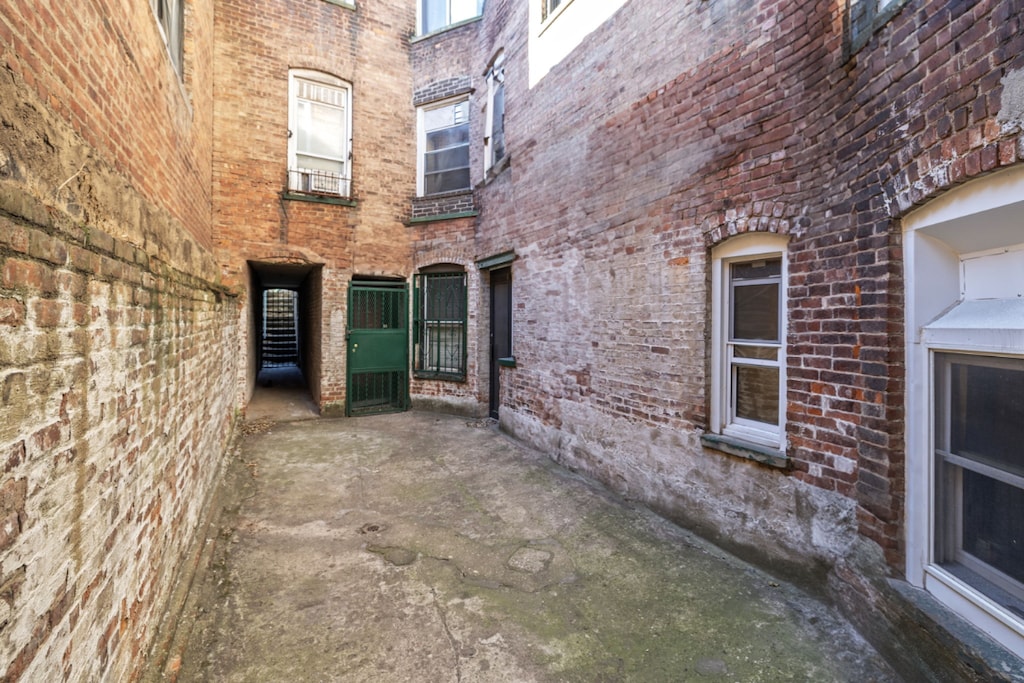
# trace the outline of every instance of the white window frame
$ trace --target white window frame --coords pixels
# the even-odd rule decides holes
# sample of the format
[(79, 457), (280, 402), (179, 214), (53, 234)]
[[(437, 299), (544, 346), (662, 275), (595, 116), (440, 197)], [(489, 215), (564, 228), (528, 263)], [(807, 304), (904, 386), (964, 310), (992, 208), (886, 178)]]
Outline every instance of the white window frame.
[(906, 574), (909, 582), (930, 592), (941, 602), (1012, 651), (1024, 652), (1024, 619), (996, 602), (969, 582), (953, 575), (937, 562), (935, 554), (937, 500), (935, 474), (936, 352), (1017, 358), (1024, 357), (1024, 255), (1024, 245), (1019, 227), (1024, 211), (1024, 167), (1019, 167), (965, 184), (908, 215), (903, 221), (906, 293), (907, 387), (906, 470)]
[[(317, 71), (302, 69), (291, 69), (289, 73), (288, 148), (287, 168), (288, 172), (287, 186), (290, 191), (351, 197), (352, 165), (352, 86), (339, 78)], [(335, 179), (318, 177), (315, 171), (300, 168), (298, 160), (298, 102), (301, 86), (304, 82), (340, 92), (344, 111), (344, 125), (342, 155), (337, 158), (323, 158), (342, 164), (342, 170), (335, 186)]]
[[(452, 5), (454, 0), (417, 0), (416, 7), (417, 13), (416, 22), (417, 30), (417, 35), (426, 35), (444, 30), (451, 26), (480, 17), (482, 13), (484, 0), (476, 0), (476, 9), (474, 13), (468, 14), (460, 14), (453, 11)], [(438, 3), (443, 4), (445, 13), (445, 22), (441, 25), (428, 30), (424, 24), (426, 20), (426, 13), (423, 6), (428, 3)]]
[[(484, 141), (484, 169), (485, 175), (493, 167), (499, 164), (507, 155), (507, 143), (505, 139), (505, 98), (507, 94), (505, 90), (505, 60), (504, 51), (499, 51), (485, 75), (487, 83), (487, 96)], [(499, 89), (502, 93), (502, 106), (500, 127), (502, 144), (497, 150), (494, 145), (495, 113), (496, 109), (494, 104), (496, 95)], [(500, 155), (495, 154), (500, 151)]]
[[(470, 112), (468, 95), (463, 95), (433, 102), (417, 108), (417, 197), (432, 196), (425, 194), (425, 165), (426, 143), (425, 113), (430, 111), (463, 103), (466, 108), (467, 121), (471, 123), (469, 119)], [(472, 187), (472, 178), (470, 175), (467, 186), (450, 192), (463, 191), (470, 191)], [(466, 145), (471, 154), (471, 140)]]
[[(750, 233), (732, 238), (712, 250), (712, 327), (710, 432), (784, 451), (786, 405), (786, 361), (788, 265), (787, 256), (788, 238), (776, 234)], [(779, 407), (778, 426), (735, 417), (735, 392), (733, 382), (733, 369), (736, 363), (732, 357), (733, 342), (729, 338), (729, 323), (732, 311), (730, 269), (731, 264), (756, 261), (764, 259), (781, 259), (781, 271), (779, 285), (779, 340), (776, 345), (770, 342), (758, 343), (758, 346), (778, 346), (777, 362), (765, 364), (779, 370)]]
[(177, 73), (181, 76), (183, 69), (184, 17), (184, 0), (149, 0), (161, 34), (167, 47), (172, 63)]

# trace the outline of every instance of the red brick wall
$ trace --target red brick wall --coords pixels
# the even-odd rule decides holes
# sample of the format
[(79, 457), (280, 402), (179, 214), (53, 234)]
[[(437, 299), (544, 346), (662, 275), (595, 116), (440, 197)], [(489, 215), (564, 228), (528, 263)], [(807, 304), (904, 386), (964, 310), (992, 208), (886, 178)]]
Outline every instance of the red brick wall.
[[(514, 271), (516, 367), (503, 419), (510, 428), (623, 491), (732, 545), (775, 561), (807, 565), (814, 557), (834, 562), (857, 534), (875, 541), (898, 570), (902, 560), (904, 402), (900, 214), (951, 185), (1021, 159), (1020, 127), (998, 125), (1002, 76), (1023, 66), (1020, 20), (1011, 1), (950, 4), (910, 2), (851, 60), (844, 56), (841, 2), (629, 3), (531, 89), (526, 87), (525, 12), (486, 16), (478, 31), (474, 78), (496, 44), (482, 45), (498, 26), (509, 39), (507, 141), (513, 163), (505, 175), (478, 189), (477, 254), (517, 249)], [(787, 441), (792, 470), (783, 474), (700, 447), (696, 437), (708, 424), (709, 249), (734, 235), (757, 230), (790, 235)]]
[(167, 604), (174, 578), (185, 567), (233, 426), (238, 312), (232, 295), (216, 283), (220, 273), (208, 248), (211, 243), (210, 205), (212, 2), (188, 2), (184, 79), (175, 74), (149, 4), (99, 1), (69, 3), (0, 1), (0, 323), (0, 652), (0, 677), (4, 680), (131, 680), (138, 677)]
[[(414, 5), (408, 2), (358, 3), (356, 10), (320, 0), (259, 0), (255, 3), (230, 0), (218, 4), (216, 30), (217, 91), (214, 158), (215, 238), (224, 267), (231, 277), (243, 277), (247, 260), (322, 265), (321, 302), (306, 302), (304, 311), (322, 311), (320, 337), (310, 348), (320, 353), (306, 370), (319, 376), (307, 379), (316, 390), (321, 407), (333, 413), (343, 409), (345, 397), (345, 317), (348, 283), (353, 275), (408, 277), (410, 269), (409, 229), (405, 226), (415, 188), (415, 125), (410, 102), (411, 80), (407, 38), (414, 26)], [(281, 199), (286, 184), (288, 132), (288, 73), (290, 68), (318, 69), (352, 84), (353, 207)]]

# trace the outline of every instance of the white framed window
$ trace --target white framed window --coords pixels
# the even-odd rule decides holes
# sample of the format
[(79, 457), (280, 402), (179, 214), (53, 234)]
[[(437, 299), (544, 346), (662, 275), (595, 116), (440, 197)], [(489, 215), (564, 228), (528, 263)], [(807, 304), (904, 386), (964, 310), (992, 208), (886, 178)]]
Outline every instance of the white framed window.
[(417, 195), (424, 196), (471, 189), (470, 170), (469, 98), (463, 97), (421, 107), (417, 110), (418, 152)]
[(1016, 653), (1024, 650), (1024, 453), (1019, 448), (1024, 439), (1024, 237), (1019, 228), (1024, 211), (1024, 168), (1015, 168), (965, 184), (908, 215), (904, 221), (907, 363), (907, 534), (907, 578), (912, 584), (925, 588), (948, 607)]
[(485, 173), (504, 159), (506, 155), (505, 134), (505, 60), (503, 51), (498, 53), (486, 74), (488, 94), (486, 109), (484, 148), (484, 169)]
[(151, 6), (154, 12), (173, 64), (180, 76), (182, 72), (184, 23), (184, 13), (183, 0), (150, 0)]
[(786, 238), (777, 235), (749, 234), (735, 237), (712, 251), (712, 324), (711, 432), (772, 448), (782, 449), (785, 429), (785, 375), (786, 285), (787, 279)]
[(482, 12), (483, 0), (419, 0), (418, 6), (418, 24), (421, 36), (437, 31), (454, 24), (480, 16)]
[(340, 79), (318, 72), (306, 70), (289, 71), (288, 188), (292, 192), (345, 197), (351, 196), (351, 87)]

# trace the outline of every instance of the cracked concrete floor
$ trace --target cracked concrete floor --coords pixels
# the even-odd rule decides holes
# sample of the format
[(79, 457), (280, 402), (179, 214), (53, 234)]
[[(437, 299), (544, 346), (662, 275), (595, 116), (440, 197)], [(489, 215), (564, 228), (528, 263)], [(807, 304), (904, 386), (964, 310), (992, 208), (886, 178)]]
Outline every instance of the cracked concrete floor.
[(372, 417), (271, 424), (244, 437), (233, 458), (211, 566), (195, 582), (165, 676), (183, 681), (583, 681), (858, 681), (895, 681), (896, 677), (858, 635), (828, 607), (646, 511), (626, 503), (499, 433), (489, 422), (427, 413), (410, 412)]

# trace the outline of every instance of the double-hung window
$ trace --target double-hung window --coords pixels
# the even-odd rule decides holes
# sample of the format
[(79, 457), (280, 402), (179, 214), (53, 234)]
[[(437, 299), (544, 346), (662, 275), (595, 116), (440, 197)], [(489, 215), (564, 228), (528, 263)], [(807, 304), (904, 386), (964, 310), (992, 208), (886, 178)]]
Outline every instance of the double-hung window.
[(447, 26), (479, 16), (482, 10), (483, 0), (420, 0), (419, 9), (419, 23), (421, 35), (440, 30)]
[(1019, 227), (1024, 211), (1024, 168), (1012, 168), (959, 186), (906, 216), (903, 223), (906, 296), (907, 447), (906, 503), (907, 578), (1012, 651), (1024, 651), (1024, 367), (1024, 238)]
[(468, 97), (420, 107), (418, 111), (418, 195), (423, 196), (470, 189), (470, 145), (469, 104)]
[(786, 278), (785, 239), (775, 235), (750, 234), (734, 238), (713, 251), (712, 325), (714, 342), (712, 349), (712, 432), (774, 449), (782, 449), (784, 428), (785, 354), (785, 286)]
[(454, 272), (450, 271), (434, 272), (432, 268), (430, 272), (422, 272), (414, 275), (415, 369), (418, 376), (464, 380), (466, 372), (466, 339), (467, 283), (465, 271)]
[(1010, 611), (1024, 618), (1024, 450), (1024, 359), (947, 353), (935, 354), (935, 459), (936, 469), (935, 542), (934, 555), (936, 563), (957, 578), (980, 589)]
[(176, 70), (181, 74), (183, 55), (184, 13), (183, 0), (150, 0), (173, 64)]
[(288, 189), (295, 192), (346, 197), (350, 196), (351, 173), (351, 87), (343, 81), (330, 75), (307, 70), (293, 70), (290, 74)]
[(506, 154), (504, 121), (505, 117), (505, 66), (504, 53), (500, 52), (486, 75), (488, 90), (487, 114), (485, 124), (484, 153), (485, 172), (489, 170), (503, 160)]

